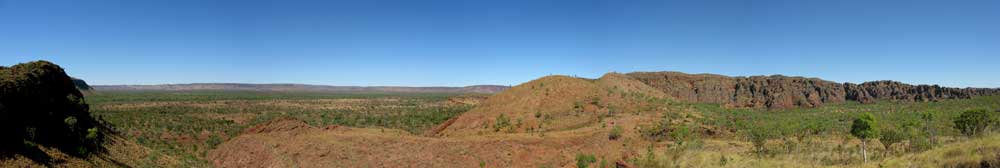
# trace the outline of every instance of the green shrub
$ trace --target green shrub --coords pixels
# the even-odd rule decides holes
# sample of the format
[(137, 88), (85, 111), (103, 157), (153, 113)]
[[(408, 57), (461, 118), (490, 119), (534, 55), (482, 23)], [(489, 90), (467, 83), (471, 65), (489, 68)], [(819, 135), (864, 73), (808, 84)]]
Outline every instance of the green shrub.
[(222, 139), (220, 136), (216, 135), (211, 135), (206, 141), (206, 146), (207, 144), (209, 148), (213, 148), (213, 149), (224, 141)]
[(615, 125), (611, 131), (610, 130), (609, 136), (608, 136), (610, 140), (616, 140), (620, 138), (623, 131), (623, 129), (621, 126)]
[(76, 147), (76, 151), (77, 153), (75, 154), (81, 155), (81, 156), (89, 154), (89, 152), (86, 147), (81, 146), (77, 146), (79, 147)]
[(644, 157), (636, 157), (631, 159), (630, 162), (632, 162), (636, 167), (649, 168), (659, 167), (663, 167), (667, 166), (663, 164), (658, 158), (656, 154), (652, 145), (648, 146), (647, 147), (646, 153)]
[(640, 126), (639, 132), (642, 137), (647, 140), (654, 141), (658, 142), (664, 140), (668, 135), (668, 129), (670, 125), (669, 119), (665, 116), (659, 121), (651, 125), (646, 125)]
[(959, 130), (963, 135), (970, 136), (975, 136), (983, 133), (987, 131), (991, 126), (995, 126), (998, 122), (997, 115), (995, 112), (991, 112), (987, 110), (970, 110), (962, 113), (959, 117), (954, 120), (955, 128)]
[(694, 139), (690, 129), (687, 125), (681, 125), (676, 127), (670, 131), (669, 136), (679, 145), (685, 145), (685, 143), (690, 141)]
[(727, 165), (729, 160), (725, 155), (726, 154), (722, 154), (720, 155), (719, 166), (725, 166)]
[(33, 142), (27, 140), (23, 140), (23, 145), (25, 149), (32, 149), (37, 148), (37, 144)]
[(84, 140), (83, 138), (84, 144), (91, 145), (99, 145), (99, 143), (101, 143), (99, 138), (100, 133), (98, 129), (99, 128), (93, 127), (94, 128), (90, 128), (86, 129), (86, 135), (84, 135)]
[(766, 146), (767, 141), (774, 138), (775, 134), (768, 129), (763, 127), (751, 127), (746, 133), (746, 138), (750, 141), (754, 148), (754, 153), (758, 154), (758, 156), (768, 153)]
[(71, 116), (64, 118), (64, 123), (68, 126), (72, 128), (73, 127), (75, 127), (77, 123), (77, 119), (75, 117)]
[(596, 162), (597, 161), (595, 156), (594, 155), (584, 154), (579, 154), (576, 156), (577, 166), (579, 168), (586, 168), (591, 164)]
[(512, 126), (511, 123), (510, 118), (507, 117), (503, 114), (499, 114), (501, 115), (497, 117), (493, 127), (496, 132), (498, 132), (502, 130), (507, 129)]

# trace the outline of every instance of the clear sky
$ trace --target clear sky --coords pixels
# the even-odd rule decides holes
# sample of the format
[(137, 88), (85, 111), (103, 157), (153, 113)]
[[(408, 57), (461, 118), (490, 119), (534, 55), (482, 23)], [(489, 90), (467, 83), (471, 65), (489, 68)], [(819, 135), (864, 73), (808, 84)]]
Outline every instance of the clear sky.
[(84, 79), (93, 84), (150, 84), (216, 82), (353, 85), (459, 86), (479, 84), (513, 85), (551, 74), (597, 77), (607, 72), (656, 71), (675, 71), (745, 76), (777, 74), (814, 77), (840, 82), (857, 82), (886, 79), (918, 84), (938, 84), (957, 87), (1000, 87), (1000, 0), (907, 0), (891, 1), (869, 0), (659, 0), (652, 1), (590, 0), (468, 0), (464, 1), (386, 0), (261, 1), (247, 0), (220, 1), (200, 0), (0, 0), (0, 64), (9, 65), (39, 59), (50, 60), (66, 68), (69, 74)]

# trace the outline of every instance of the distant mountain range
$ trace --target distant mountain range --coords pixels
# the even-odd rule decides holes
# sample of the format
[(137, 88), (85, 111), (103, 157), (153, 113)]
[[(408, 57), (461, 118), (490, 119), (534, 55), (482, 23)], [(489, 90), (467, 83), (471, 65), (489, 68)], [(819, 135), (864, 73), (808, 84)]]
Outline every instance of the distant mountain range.
[(192, 84), (173, 84), (151, 85), (91, 85), (93, 89), (99, 91), (280, 91), (303, 92), (344, 92), (349, 93), (372, 92), (401, 93), (496, 93), (509, 88), (508, 86), (494, 85), (477, 85), (461, 87), (416, 87), (394, 86), (338, 86), (318, 85), (296, 84), (255, 84), (233, 83), (194, 83)]

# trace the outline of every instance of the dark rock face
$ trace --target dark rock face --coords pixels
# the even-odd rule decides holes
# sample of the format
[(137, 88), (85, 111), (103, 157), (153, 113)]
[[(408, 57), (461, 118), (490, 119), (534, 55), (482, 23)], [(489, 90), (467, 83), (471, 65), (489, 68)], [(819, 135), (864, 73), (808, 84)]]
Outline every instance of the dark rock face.
[(916, 86), (894, 81), (875, 81), (871, 82), (866, 82), (858, 85), (847, 83), (844, 87), (849, 91), (848, 99), (858, 101), (864, 103), (869, 103), (878, 99), (884, 99), (908, 101), (935, 101), (945, 99), (967, 99), (975, 96), (992, 95), (1000, 94), (1000, 89), (972, 88), (949, 88), (936, 85), (916, 85)]
[(29, 142), (37, 144), (57, 147), (75, 154), (84, 154), (88, 151), (94, 151), (101, 142), (99, 130), (99, 122), (90, 116), (87, 105), (84, 100), (83, 96), (74, 83), (59, 66), (45, 61), (37, 61), (28, 63), (18, 64), (11, 67), (0, 67), (0, 136), (0, 153), (15, 152), (29, 147), (23, 145)]
[[(727, 103), (731, 106), (740, 107), (780, 107), (780, 108), (801, 106), (802, 107), (813, 107), (820, 106), (825, 103), (835, 103), (844, 102), (844, 89), (839, 84), (812, 78), (776, 76), (735, 77), (736, 85), (736, 91), (732, 96), (734, 101)], [(725, 104), (728, 102), (721, 102)]]
[(685, 101), (722, 104), (729, 107), (758, 107), (779, 108), (802, 107), (816, 107), (828, 103), (841, 103), (849, 100), (869, 103), (882, 99), (886, 99), (906, 101), (934, 101), (944, 99), (969, 98), (973, 96), (1000, 94), (1000, 90), (994, 89), (969, 88), (963, 89), (942, 87), (935, 85), (919, 85), (915, 86), (893, 81), (879, 81), (856, 84), (847, 83), (843, 84), (814, 78), (790, 77), (777, 75), (767, 76), (732, 77), (710, 74), (688, 74), (676, 72), (634, 72), (627, 75), (660, 90), (673, 97)]
[(84, 80), (77, 78), (72, 78), (71, 76), (71, 79), (76, 87), (78, 88), (76, 89), (83, 91), (88, 90), (92, 90), (92, 89)]

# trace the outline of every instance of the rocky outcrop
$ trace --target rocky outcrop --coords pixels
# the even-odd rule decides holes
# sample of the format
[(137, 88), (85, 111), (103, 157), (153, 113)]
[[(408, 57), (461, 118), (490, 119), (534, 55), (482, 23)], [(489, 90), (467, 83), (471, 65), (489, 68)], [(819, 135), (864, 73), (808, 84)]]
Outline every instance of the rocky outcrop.
[(83, 155), (98, 148), (103, 139), (100, 130), (105, 129), (90, 114), (83, 96), (71, 79), (58, 65), (45, 61), (36, 61), (15, 65), (9, 68), (0, 66), (0, 136), (0, 153), (17, 152), (24, 152), (26, 143), (30, 142), (34, 144), (57, 147), (71, 152), (66, 153)]
[(843, 83), (843, 84), (815, 78), (791, 77), (778, 75), (766, 76), (732, 77), (710, 74), (688, 74), (676, 72), (634, 72), (627, 75), (662, 91), (668, 95), (684, 101), (722, 104), (729, 107), (758, 107), (779, 108), (802, 107), (815, 107), (830, 103), (838, 103), (848, 101), (856, 101), (864, 103), (869, 103), (879, 100), (922, 101), (935, 101), (945, 99), (954, 99), (969, 98), (975, 96), (1000, 94), (1000, 90), (996, 89), (972, 88), (950, 88), (933, 85), (911, 85), (893, 81), (882, 81), (866, 82), (861, 84)]
[(911, 85), (894, 81), (874, 81), (872, 82), (866, 82), (859, 85), (849, 83), (845, 84), (845, 88), (848, 93), (847, 99), (854, 100), (864, 103), (869, 103), (878, 99), (883, 99), (909, 101), (935, 101), (945, 99), (965, 99), (977, 96), (1000, 94), (1000, 90), (996, 89), (976, 88), (953, 88), (943, 87), (936, 85)]
[(77, 78), (75, 78), (71, 77), (71, 79), (74, 84), (78, 90), (83, 91), (92, 90), (92, 89), (84, 80)]

